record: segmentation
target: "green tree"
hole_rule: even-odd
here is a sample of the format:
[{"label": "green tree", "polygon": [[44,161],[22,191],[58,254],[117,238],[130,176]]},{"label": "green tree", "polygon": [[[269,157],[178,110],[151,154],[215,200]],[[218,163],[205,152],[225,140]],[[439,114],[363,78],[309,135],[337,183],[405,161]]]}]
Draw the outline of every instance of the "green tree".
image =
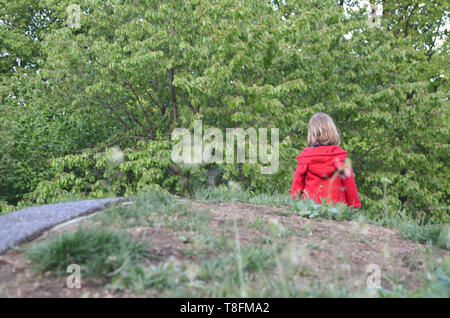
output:
[{"label": "green tree", "polygon": [[[260,175],[260,164],[219,165],[222,181],[234,179],[253,192],[288,191],[296,165],[295,157],[306,144],[307,121],[317,111],[328,112],[335,120],[342,133],[343,146],[352,158],[358,187],[363,205],[375,216],[386,204],[425,221],[448,221],[448,67],[448,39],[438,50],[430,45],[443,15],[429,8],[405,13],[389,6],[382,29],[370,28],[365,9],[345,15],[342,1],[209,1],[199,0],[177,1],[146,1],[130,0],[114,1],[84,0],[79,2],[81,9],[81,29],[72,29],[65,26],[69,1],[46,1],[55,23],[37,43],[40,54],[38,73],[18,74],[5,86],[17,92],[5,98],[0,117],[5,135],[10,139],[9,146],[1,148],[9,162],[0,164],[3,168],[29,160],[26,169],[14,175],[24,182],[24,188],[14,190],[16,199],[33,188],[36,192],[27,196],[33,200],[54,200],[46,194],[60,190],[99,194],[98,183],[111,177],[111,171],[105,166],[96,166],[90,153],[103,151],[107,145],[120,145],[131,159],[133,151],[142,154],[145,145],[136,146],[136,139],[148,139],[152,149],[167,149],[171,131],[176,127],[193,128],[193,119],[203,119],[203,127],[280,128],[280,169],[275,175]],[[201,178],[207,168],[187,169],[171,164],[161,156],[161,165],[143,154],[138,164],[121,163],[113,194],[120,195],[140,190],[145,183],[157,183],[177,193],[186,193],[186,187],[207,181]],[[42,158],[54,158],[54,170],[42,169]],[[401,14],[411,16],[407,32],[399,23]],[[138,169],[149,171],[145,182]],[[40,171],[31,183],[30,171]],[[60,181],[64,173],[75,176]],[[384,192],[383,183],[386,179],[390,184]],[[8,176],[2,181],[11,184],[12,177]],[[75,154],[89,147],[89,153]],[[79,173],[84,165],[86,173]]]}]

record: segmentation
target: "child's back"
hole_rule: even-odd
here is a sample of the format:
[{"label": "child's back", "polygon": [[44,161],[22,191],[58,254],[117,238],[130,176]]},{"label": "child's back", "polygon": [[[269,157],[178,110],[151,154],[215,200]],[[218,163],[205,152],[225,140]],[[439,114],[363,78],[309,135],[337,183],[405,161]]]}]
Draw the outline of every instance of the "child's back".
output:
[{"label": "child's back", "polygon": [[357,207],[361,206],[358,196],[356,186],[351,168],[349,168],[348,176],[338,170],[344,168],[344,162],[347,157],[347,152],[337,145],[331,145],[329,146],[306,147],[298,157],[297,155],[298,165],[294,177],[291,190],[291,197],[301,196],[304,191],[304,197],[313,199],[320,204],[323,198],[328,198],[335,202],[343,202],[350,206]]},{"label": "child's back", "polygon": [[350,166],[343,169],[347,153],[339,146],[340,140],[340,135],[334,122],[330,116],[320,112],[313,115],[308,124],[308,132],[307,143],[309,147],[304,148],[301,154],[297,156],[298,164],[292,183],[291,194],[292,198],[300,197],[313,198],[316,202],[321,203],[323,198],[327,198],[327,202],[331,201],[336,202],[343,202],[350,206],[357,207],[361,206],[358,195],[352,170]]}]

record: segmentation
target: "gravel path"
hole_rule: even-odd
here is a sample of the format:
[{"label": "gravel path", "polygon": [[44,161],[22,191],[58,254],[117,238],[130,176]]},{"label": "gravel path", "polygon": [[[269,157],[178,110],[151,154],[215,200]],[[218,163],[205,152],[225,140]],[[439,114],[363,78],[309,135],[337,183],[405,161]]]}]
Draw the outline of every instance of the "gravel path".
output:
[{"label": "gravel path", "polygon": [[56,225],[70,220],[80,216],[98,211],[109,204],[116,203],[127,200],[126,198],[109,198],[107,199],[100,199],[44,205],[22,209],[2,216],[0,216],[0,255],[8,250],[10,246],[14,246],[36,237],[44,231],[49,229]]}]

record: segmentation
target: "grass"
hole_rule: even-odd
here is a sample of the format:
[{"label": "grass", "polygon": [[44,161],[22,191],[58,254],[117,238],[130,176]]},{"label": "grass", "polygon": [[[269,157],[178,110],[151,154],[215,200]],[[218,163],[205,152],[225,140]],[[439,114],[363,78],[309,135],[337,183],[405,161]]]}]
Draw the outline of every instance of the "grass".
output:
[{"label": "grass", "polygon": [[301,216],[312,218],[321,218],[341,220],[351,220],[357,218],[360,214],[360,209],[349,208],[346,204],[339,204],[333,205],[324,203],[318,204],[311,200],[292,200],[290,195],[277,193],[271,194],[262,194],[254,195],[237,187],[230,187],[222,186],[220,187],[212,187],[200,188],[195,191],[192,197],[195,200],[203,202],[246,202],[258,205],[266,205],[279,207],[285,205],[288,209],[279,213],[288,215],[293,212]]},{"label": "grass", "polygon": [[136,262],[144,256],[145,252],[145,244],[141,243],[125,234],[117,232],[111,232],[101,229],[84,229],[80,227],[76,232],[72,233],[62,234],[53,239],[41,243],[35,244],[26,250],[26,255],[33,263],[36,270],[41,273],[49,271],[59,276],[63,276],[67,275],[67,267],[71,264],[75,264],[80,265],[85,276],[90,277],[110,277],[119,269]]},{"label": "grass", "polygon": [[420,243],[425,244],[443,249],[450,250],[450,224],[417,224],[416,220],[410,219],[406,220],[402,218],[387,217],[387,218],[375,220],[363,217],[364,222],[379,225],[385,227],[394,228],[399,231],[399,232],[403,238],[419,242]]},{"label": "grass", "polygon": [[450,257],[446,257],[442,263],[443,264],[439,264],[426,273],[427,277],[423,287],[412,291],[407,290],[401,285],[396,285],[393,289],[389,290],[382,289],[378,291],[378,296],[388,298],[411,297],[429,297],[450,298]]},{"label": "grass", "polygon": [[156,226],[164,224],[170,219],[179,216],[186,215],[187,212],[184,206],[182,206],[176,197],[164,191],[150,191],[138,197],[134,202],[130,202],[129,204],[105,209],[103,213],[94,219],[100,221],[104,225],[118,225],[123,228],[126,228],[136,226]]},{"label": "grass", "polygon": [[198,201],[205,202],[230,202],[247,201],[251,198],[249,193],[238,188],[221,186],[216,188],[214,187],[202,187],[195,190],[192,196],[193,199]]},{"label": "grass", "polygon": [[[101,278],[105,287],[116,291],[131,291],[136,294],[154,297],[431,297],[449,295],[450,258],[427,268],[423,287],[412,291],[403,287],[401,279],[394,274],[391,278],[393,289],[370,290],[352,285],[348,280],[335,278],[330,274],[330,281],[325,284],[317,277],[312,264],[304,256],[309,253],[325,251],[324,247],[312,241],[301,249],[292,241],[299,237],[307,239],[315,235],[307,222],[299,229],[294,230],[274,218],[267,219],[255,214],[255,218],[242,226],[257,231],[258,235],[253,241],[245,243],[239,235],[237,221],[224,223],[222,228],[211,229],[211,215],[188,202],[183,203],[176,197],[161,191],[151,191],[137,198],[134,202],[119,206],[106,208],[104,212],[90,219],[90,222],[99,223],[97,228],[79,228],[76,232],[64,234],[40,243],[34,244],[25,252],[38,272],[50,272],[60,276],[67,276],[66,269],[69,264],[80,264],[84,276]],[[318,205],[310,201],[292,201],[289,196],[279,194],[252,196],[244,191],[212,188],[206,188],[197,191],[194,195],[195,200],[206,202],[246,202],[258,205],[272,205],[285,208],[278,211],[274,215],[289,218],[294,214],[313,219],[364,220],[364,211],[347,208],[343,206]],[[164,228],[176,232],[179,240],[184,246],[181,251],[181,257],[158,257],[147,250],[152,245],[143,237],[136,238],[127,234],[137,227]],[[391,220],[388,225],[398,228],[406,238],[448,249],[448,228],[423,226]],[[322,241],[329,238],[321,235]],[[338,259],[329,261],[339,263]]]},{"label": "grass", "polygon": [[444,249],[450,250],[450,225],[418,225],[413,223],[399,222],[396,226],[404,238],[417,241],[421,243],[425,243],[431,245]]},{"label": "grass", "polygon": [[[266,194],[252,195],[246,191],[231,189],[231,190],[226,187],[209,188],[200,188],[194,195],[193,199],[205,202],[246,202],[258,205],[287,206],[286,210],[278,212],[278,214],[287,216],[294,213],[303,217],[324,219],[343,220],[357,220],[369,223],[395,228],[399,231],[404,238],[431,245],[444,249],[450,250],[450,226],[444,224],[420,225],[411,219],[389,217],[373,220],[366,216],[363,209],[359,209],[350,208],[344,204],[331,205],[324,202],[318,204],[312,200],[292,200],[289,195],[276,193],[272,194]],[[393,213],[384,213],[388,215],[393,215]]]}]

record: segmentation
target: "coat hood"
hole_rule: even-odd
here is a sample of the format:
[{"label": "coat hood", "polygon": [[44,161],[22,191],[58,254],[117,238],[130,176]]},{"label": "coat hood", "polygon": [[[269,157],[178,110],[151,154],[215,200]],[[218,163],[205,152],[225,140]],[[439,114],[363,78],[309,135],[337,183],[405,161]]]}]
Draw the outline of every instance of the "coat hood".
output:
[{"label": "coat hood", "polygon": [[299,164],[306,164],[308,167],[308,171],[320,177],[328,177],[333,174],[337,167],[341,166],[347,156],[347,152],[343,150],[340,146],[334,145],[329,146],[309,147],[304,148],[300,155],[297,158]]}]

